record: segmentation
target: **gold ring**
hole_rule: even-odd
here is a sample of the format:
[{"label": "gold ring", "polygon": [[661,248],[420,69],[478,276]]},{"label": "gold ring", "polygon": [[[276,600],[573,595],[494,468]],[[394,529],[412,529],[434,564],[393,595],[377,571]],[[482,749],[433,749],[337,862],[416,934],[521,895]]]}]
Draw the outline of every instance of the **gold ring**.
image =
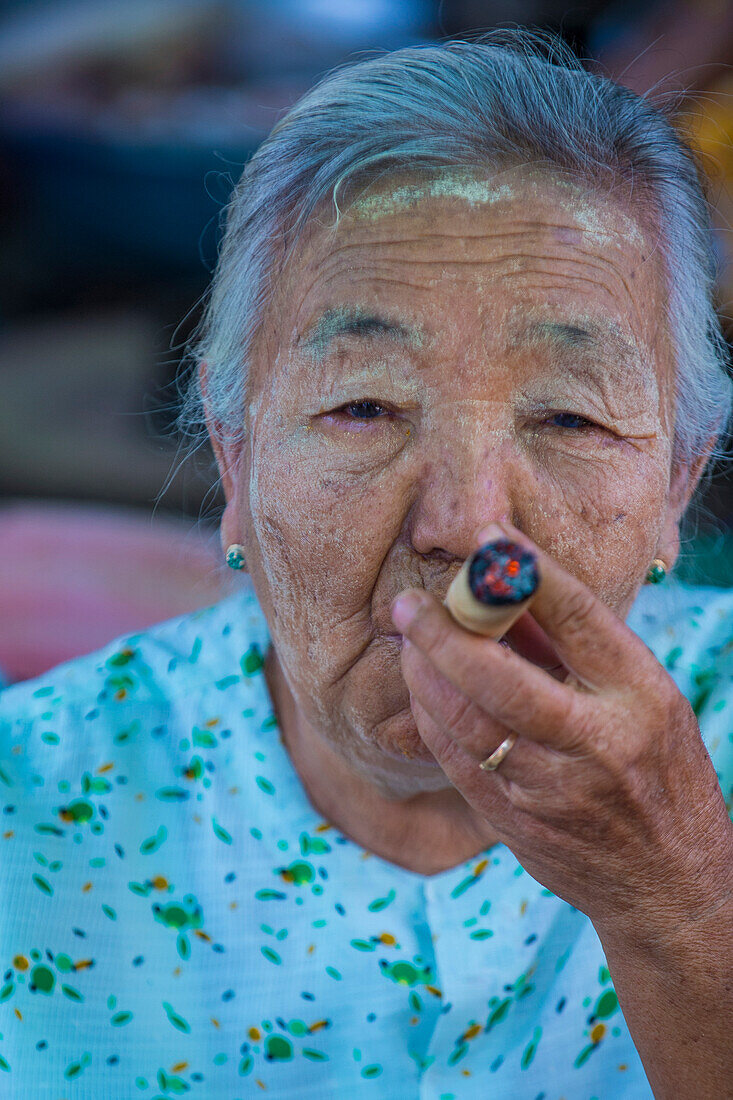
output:
[{"label": "gold ring", "polygon": [[489,771],[495,770],[507,755],[517,740],[518,735],[512,732],[508,736],[492,754],[478,765],[482,770]]}]

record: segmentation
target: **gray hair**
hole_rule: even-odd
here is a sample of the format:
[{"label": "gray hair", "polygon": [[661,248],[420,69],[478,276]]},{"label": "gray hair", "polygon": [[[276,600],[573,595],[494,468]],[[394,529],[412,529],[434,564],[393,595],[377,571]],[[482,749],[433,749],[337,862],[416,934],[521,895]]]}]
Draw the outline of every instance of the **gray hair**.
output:
[{"label": "gray hair", "polygon": [[[249,160],[228,205],[225,232],[204,316],[190,347],[194,363],[207,363],[207,405],[218,436],[242,441],[250,358],[278,273],[295,248],[309,218],[330,197],[338,219],[340,187],[389,175],[448,169],[493,170],[525,163],[548,167],[596,190],[626,184],[640,213],[651,213],[659,233],[658,248],[669,278],[665,318],[676,358],[674,460],[688,463],[703,453],[711,436],[720,445],[733,405],[733,384],[727,372],[728,351],[714,307],[715,260],[704,177],[696,156],[674,128],[672,112],[587,69],[561,40],[541,32],[520,29],[490,32],[473,41],[451,40],[439,44],[408,47],[338,67],[327,74],[285,114]],[[196,370],[185,388],[176,427],[185,436],[203,425],[203,399]]]}]

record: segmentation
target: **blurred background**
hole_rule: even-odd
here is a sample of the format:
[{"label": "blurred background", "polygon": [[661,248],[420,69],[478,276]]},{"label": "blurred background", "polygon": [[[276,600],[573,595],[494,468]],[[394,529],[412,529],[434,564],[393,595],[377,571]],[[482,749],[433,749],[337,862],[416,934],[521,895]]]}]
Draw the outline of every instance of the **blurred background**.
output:
[{"label": "blurred background", "polygon": [[[563,0],[183,0],[0,0],[0,685],[22,680],[128,632],[217,601],[242,582],[223,564],[217,532],[222,503],[210,450],[184,464],[174,428],[176,375],[215,262],[221,210],[249,155],[285,110],[330,67],[376,50],[474,35],[498,25],[524,24],[558,31],[591,68],[595,65],[639,92],[684,90],[683,124],[704,157],[716,209],[714,239],[719,261],[718,303],[728,339],[733,339],[732,192],[733,156],[733,4],[727,0],[594,0],[573,4]],[[677,570],[687,580],[733,586],[733,478],[722,468],[710,479],[694,533]]]}]

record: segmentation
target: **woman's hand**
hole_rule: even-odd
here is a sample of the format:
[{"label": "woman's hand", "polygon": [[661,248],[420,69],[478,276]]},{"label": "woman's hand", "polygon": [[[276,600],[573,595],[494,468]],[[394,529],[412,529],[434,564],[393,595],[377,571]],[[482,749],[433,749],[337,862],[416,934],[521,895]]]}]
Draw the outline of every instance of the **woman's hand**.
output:
[{"label": "woman's hand", "polygon": [[[730,895],[733,864],[733,833],[720,786],[690,704],[641,639],[586,587],[511,526],[503,524],[503,533],[537,553],[542,583],[530,609],[578,686],[562,682],[503,645],[460,628],[441,604],[424,591],[411,590],[419,604],[411,621],[392,615],[403,636],[402,666],[418,731],[447,776],[471,806],[484,817],[534,879],[590,917],[602,939],[639,938],[639,946],[662,942],[670,930],[706,917]],[[497,748],[511,730],[520,737],[494,773],[477,766]]]}]

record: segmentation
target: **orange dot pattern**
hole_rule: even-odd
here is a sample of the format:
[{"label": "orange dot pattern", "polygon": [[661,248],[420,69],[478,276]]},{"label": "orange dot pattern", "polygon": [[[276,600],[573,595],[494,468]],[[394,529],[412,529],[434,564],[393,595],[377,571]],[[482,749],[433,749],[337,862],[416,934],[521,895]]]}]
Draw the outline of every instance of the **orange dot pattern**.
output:
[{"label": "orange dot pattern", "polygon": [[[432,877],[417,875],[361,848],[312,807],[282,742],[262,669],[270,632],[252,591],[246,588],[213,607],[114,641],[109,646],[0,692],[0,968],[0,1095],[86,1100],[102,1096],[244,1100],[250,1096],[387,1097],[446,1100],[491,1096],[544,1100],[652,1096],[600,944],[589,919],[528,875],[508,848],[500,844]],[[729,807],[733,804],[733,739],[729,727],[729,696],[733,673],[733,592],[677,593],[670,613],[661,614],[664,586],[646,588],[630,622],[684,692],[696,713]],[[503,572],[509,580],[520,576],[519,559],[508,555]]]}]

